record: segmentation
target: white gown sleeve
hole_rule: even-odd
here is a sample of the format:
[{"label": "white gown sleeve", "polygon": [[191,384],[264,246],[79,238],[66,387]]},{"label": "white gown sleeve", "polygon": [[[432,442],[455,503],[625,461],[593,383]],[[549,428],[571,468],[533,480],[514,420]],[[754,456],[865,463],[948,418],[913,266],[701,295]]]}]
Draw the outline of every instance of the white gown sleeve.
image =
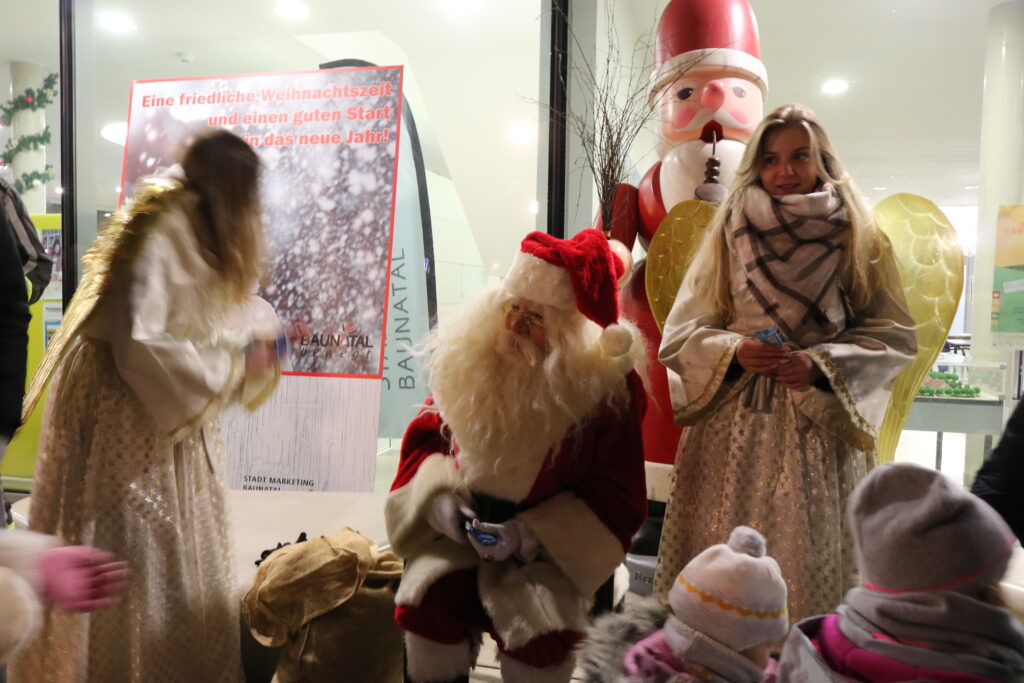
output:
[{"label": "white gown sleeve", "polygon": [[[236,389],[244,373],[244,341],[239,335],[224,335],[209,343],[198,342],[186,337],[187,330],[170,329],[172,307],[193,306],[202,299],[197,296],[197,271],[208,267],[188,241],[172,239],[172,230],[157,228],[147,239],[133,265],[131,286],[127,294],[127,315],[114,315],[108,335],[118,371],[163,432],[176,439],[201,426],[208,414]],[[166,221],[185,221],[181,214],[166,216]],[[177,226],[171,229],[189,230],[188,226]]]},{"label": "white gown sleeve", "polygon": [[708,301],[695,295],[684,282],[665,323],[658,359],[668,370],[669,387],[676,423],[680,425],[692,425],[709,413],[717,409],[727,392],[728,387],[722,382],[734,357],[736,347],[746,338],[742,335],[725,329],[725,322],[716,314]]},{"label": "white gown sleeve", "polygon": [[[270,303],[256,294],[252,294],[237,307],[229,319],[228,326],[232,334],[244,338],[260,340],[275,340],[281,332],[281,326],[275,311]],[[280,377],[282,368],[282,359],[278,358],[273,366],[250,372],[246,372],[236,395],[236,401],[252,411],[267,399],[276,387]]]},{"label": "white gown sleeve", "polygon": [[917,353],[916,326],[908,311],[895,261],[891,251],[887,247],[880,264],[892,286],[892,291],[880,290],[866,308],[858,313],[849,326],[834,342],[812,346],[807,351],[833,388],[832,394],[810,389],[793,393],[800,409],[814,421],[828,427],[855,447],[865,450],[874,449],[877,433],[887,408],[893,381],[906,365],[912,361]]}]

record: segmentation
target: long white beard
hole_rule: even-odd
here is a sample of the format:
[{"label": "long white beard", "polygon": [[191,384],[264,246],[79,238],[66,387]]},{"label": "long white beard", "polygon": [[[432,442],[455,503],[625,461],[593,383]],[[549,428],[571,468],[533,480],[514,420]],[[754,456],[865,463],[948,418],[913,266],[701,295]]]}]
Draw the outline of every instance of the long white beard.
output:
[{"label": "long white beard", "polygon": [[[663,202],[667,211],[680,202],[695,198],[694,191],[704,180],[706,160],[712,155],[712,145],[699,140],[694,140],[677,144],[663,156],[659,179]],[[717,143],[715,154],[721,161],[720,173],[718,182],[727,188],[731,186],[736,172],[746,148],[745,143],[733,140],[722,140]]]},{"label": "long white beard", "polygon": [[509,330],[503,330],[499,335],[496,347],[500,354],[513,364],[518,363],[525,363],[531,367],[535,366],[543,359],[544,353],[543,349],[534,343],[530,337],[517,334]]},{"label": "long white beard", "polygon": [[478,491],[517,501],[526,496],[549,451],[583,424],[599,404],[612,399],[622,406],[628,393],[624,373],[602,351],[597,339],[601,329],[587,320],[570,342],[555,343],[551,338],[556,321],[546,314],[550,343],[563,351],[537,352],[532,364],[529,340],[510,338],[504,327],[504,316],[500,310],[502,292],[497,288],[483,291],[437,330],[428,343],[430,384],[437,408],[460,449],[459,464],[462,477]]}]

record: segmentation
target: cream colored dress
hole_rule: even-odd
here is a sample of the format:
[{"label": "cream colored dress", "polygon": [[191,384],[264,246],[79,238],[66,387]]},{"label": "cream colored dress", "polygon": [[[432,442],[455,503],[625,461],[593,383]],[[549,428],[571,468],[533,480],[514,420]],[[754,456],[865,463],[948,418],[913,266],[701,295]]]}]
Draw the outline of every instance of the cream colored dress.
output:
[{"label": "cream colored dress", "polygon": [[[746,271],[736,266],[737,254],[730,249],[734,317],[728,324],[713,313],[709,304],[683,287],[665,325],[659,358],[668,368],[676,422],[687,426],[675,465],[674,482],[663,528],[654,592],[664,598],[683,565],[707,547],[725,542],[735,525],[750,525],[766,536],[768,553],[777,559],[787,584],[791,624],[806,616],[833,611],[847,589],[856,585],[856,571],[844,515],[846,501],[855,484],[873,467],[876,430],[885,412],[891,381],[916,352],[914,325],[902,300],[883,294],[823,340],[794,345],[806,350],[827,379],[832,391],[811,387],[792,391],[768,378],[745,372],[735,380],[725,379],[738,344],[758,330],[776,326],[749,289]],[[894,283],[900,281],[890,254],[883,261]],[[750,405],[770,391],[762,411]]]},{"label": "cream colored dress", "polygon": [[217,297],[216,272],[204,259],[184,211],[175,203],[155,221],[131,267],[131,286],[114,287],[102,298],[68,351],[51,385],[45,413],[30,514],[31,528],[60,536],[66,543],[96,545],[129,562],[133,574],[118,606],[92,615],[73,615],[50,609],[38,639],[12,663],[11,683],[73,682],[116,683],[233,682],[241,680],[238,603],[233,574],[232,543],[224,506],[224,453],[216,422],[219,411],[233,399],[255,406],[276,384],[277,369],[244,377],[244,346],[252,336],[264,337],[276,331],[276,319],[268,303],[252,298],[247,311],[231,310]]}]

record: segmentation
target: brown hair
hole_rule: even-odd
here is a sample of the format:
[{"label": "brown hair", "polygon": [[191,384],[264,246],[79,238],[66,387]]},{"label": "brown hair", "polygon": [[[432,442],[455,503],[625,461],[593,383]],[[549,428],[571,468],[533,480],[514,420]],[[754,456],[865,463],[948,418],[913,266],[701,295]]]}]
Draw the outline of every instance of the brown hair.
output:
[{"label": "brown hair", "polygon": [[183,154],[182,165],[186,178],[186,187],[197,196],[192,224],[200,243],[217,258],[217,269],[229,297],[238,300],[248,294],[261,275],[264,253],[264,243],[258,187],[260,160],[252,148],[241,138],[226,130],[214,129],[202,134],[189,145]]}]

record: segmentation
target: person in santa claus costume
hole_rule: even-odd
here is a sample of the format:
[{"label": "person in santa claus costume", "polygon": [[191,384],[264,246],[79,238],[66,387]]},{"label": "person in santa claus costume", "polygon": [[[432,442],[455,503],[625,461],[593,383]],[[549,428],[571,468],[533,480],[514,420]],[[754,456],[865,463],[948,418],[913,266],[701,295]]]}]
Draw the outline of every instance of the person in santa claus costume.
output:
[{"label": "person in santa claus costume", "polygon": [[[665,8],[658,25],[648,101],[658,125],[658,162],[648,169],[638,187],[618,185],[610,234],[631,249],[638,236],[645,249],[661,227],[669,211],[681,202],[697,198],[718,202],[734,177],[749,138],[762,117],[767,88],[767,70],[761,60],[757,24],[748,0],[672,0]],[[663,479],[668,480],[681,432],[672,419],[666,371],[650,356],[650,379],[653,402],[643,424],[646,458],[661,465]],[[662,338],[652,315],[645,283],[647,263],[641,263],[623,289],[624,315],[637,322],[653,353]],[[709,159],[713,154],[717,168],[717,184],[705,183]]]},{"label": "person in santa claus costume", "polygon": [[622,561],[632,535],[643,521],[646,503],[640,420],[646,403],[641,376],[646,353],[630,323],[619,323],[615,283],[625,270],[602,233],[591,228],[566,241],[536,231],[525,238],[505,281],[486,288],[427,338],[431,396],[405,433],[398,472],[386,505],[386,521],[392,548],[408,562],[396,600],[395,621],[405,630],[409,680],[416,682],[468,681],[483,631],[491,634],[498,645],[503,681],[539,683],[569,681],[573,670],[572,646],[580,640],[595,592]]}]

